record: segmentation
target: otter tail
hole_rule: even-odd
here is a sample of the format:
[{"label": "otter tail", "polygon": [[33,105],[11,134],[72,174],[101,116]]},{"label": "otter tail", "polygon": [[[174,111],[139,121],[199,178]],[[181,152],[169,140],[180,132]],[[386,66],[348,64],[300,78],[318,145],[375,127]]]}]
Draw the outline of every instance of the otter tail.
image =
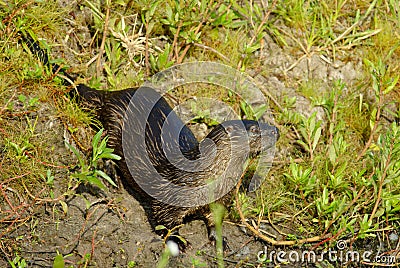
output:
[{"label": "otter tail", "polygon": [[63,84],[69,86],[72,84],[75,87],[67,93],[71,98],[75,99],[84,106],[90,109],[94,109],[99,110],[104,102],[103,102],[106,92],[93,89],[83,84],[79,84],[75,85],[73,84],[76,80],[76,79],[64,71],[58,64],[54,63],[50,63],[49,58],[46,52],[40,47],[39,43],[32,38],[29,34],[25,34],[20,31],[20,35],[23,41],[28,47],[31,52],[36,55],[43,64],[48,66],[51,71],[55,73],[60,71],[67,79],[63,79]]}]

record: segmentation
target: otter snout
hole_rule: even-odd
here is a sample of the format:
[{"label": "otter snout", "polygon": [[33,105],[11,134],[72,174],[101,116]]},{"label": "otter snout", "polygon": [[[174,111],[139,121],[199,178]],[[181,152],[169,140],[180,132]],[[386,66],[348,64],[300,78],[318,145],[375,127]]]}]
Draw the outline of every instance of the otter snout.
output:
[{"label": "otter snout", "polygon": [[275,142],[276,141],[278,140],[280,136],[279,129],[277,127],[270,125],[266,123],[262,123],[261,122],[260,127],[262,134],[263,135],[269,138],[275,138]]},{"label": "otter snout", "polygon": [[278,140],[280,136],[279,129],[277,127],[273,126],[271,131],[271,135],[272,135],[274,136],[276,140]]}]

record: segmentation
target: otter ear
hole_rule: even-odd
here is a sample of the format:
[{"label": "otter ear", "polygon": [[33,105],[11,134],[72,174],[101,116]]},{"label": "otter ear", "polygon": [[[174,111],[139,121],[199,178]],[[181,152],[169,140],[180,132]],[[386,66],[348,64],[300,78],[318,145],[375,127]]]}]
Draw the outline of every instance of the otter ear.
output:
[{"label": "otter ear", "polygon": [[234,127],[230,125],[225,127],[225,131],[229,134],[231,134],[233,132],[234,128]]}]

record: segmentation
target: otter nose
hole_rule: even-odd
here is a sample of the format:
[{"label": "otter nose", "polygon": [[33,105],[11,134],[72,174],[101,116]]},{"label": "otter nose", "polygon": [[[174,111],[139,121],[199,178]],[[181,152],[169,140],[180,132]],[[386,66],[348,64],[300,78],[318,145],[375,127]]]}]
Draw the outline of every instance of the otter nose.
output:
[{"label": "otter nose", "polygon": [[276,138],[276,140],[278,140],[280,136],[279,129],[278,128],[274,126],[271,132]]},{"label": "otter nose", "polygon": [[271,138],[274,137],[276,142],[278,140],[280,136],[279,129],[276,127],[267,123],[261,123],[260,126],[261,130],[262,128],[263,135],[267,135],[266,136]]}]

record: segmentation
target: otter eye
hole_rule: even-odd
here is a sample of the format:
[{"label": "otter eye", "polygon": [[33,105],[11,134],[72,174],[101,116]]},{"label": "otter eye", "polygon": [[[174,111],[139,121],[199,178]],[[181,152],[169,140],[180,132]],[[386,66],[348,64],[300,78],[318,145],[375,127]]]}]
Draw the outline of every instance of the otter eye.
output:
[{"label": "otter eye", "polygon": [[258,132],[258,127],[256,126],[251,126],[250,128],[250,132],[254,133]]}]

